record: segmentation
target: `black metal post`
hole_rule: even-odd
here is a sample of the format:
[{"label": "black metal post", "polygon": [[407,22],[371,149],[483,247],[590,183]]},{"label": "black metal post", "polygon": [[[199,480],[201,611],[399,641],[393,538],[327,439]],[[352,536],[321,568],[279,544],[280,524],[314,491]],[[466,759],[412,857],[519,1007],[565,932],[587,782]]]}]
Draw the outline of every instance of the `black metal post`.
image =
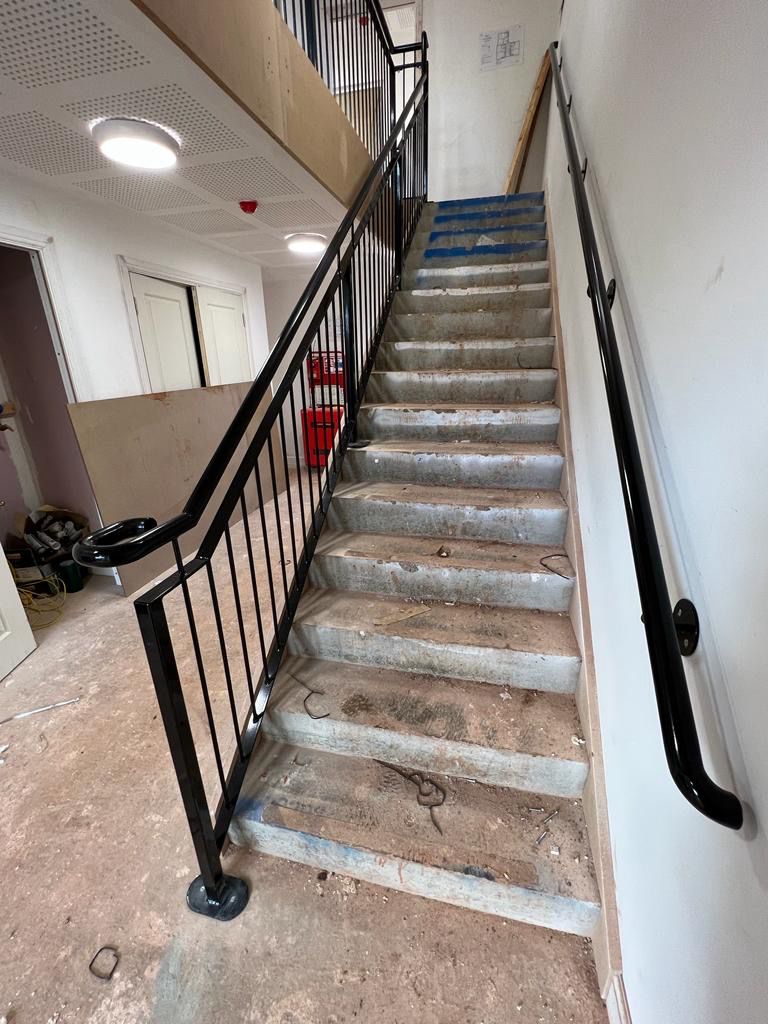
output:
[{"label": "black metal post", "polygon": [[[423,142],[424,146],[423,161],[423,188],[424,200],[426,203],[428,196],[428,107],[429,103],[427,90],[423,113]],[[421,65],[422,75],[427,77],[429,64],[428,59],[428,36],[423,30],[421,38],[422,50]],[[424,87],[428,90],[428,84]]]},{"label": "black metal post", "polygon": [[344,373],[346,412],[349,442],[357,441],[356,417],[357,413],[357,360],[355,334],[355,323],[353,271],[353,262],[351,255],[343,274],[341,288],[342,325],[344,344]]},{"label": "black metal post", "polygon": [[397,156],[393,176],[394,206],[394,233],[395,287],[399,288],[402,275],[403,247],[403,218],[402,155]]},{"label": "black metal post", "polygon": [[317,25],[315,7],[315,0],[304,0],[305,14],[305,24],[306,34],[305,47],[307,55],[315,67],[319,70],[318,59],[317,30]]},{"label": "black metal post", "polygon": [[162,600],[143,602],[140,598],[136,603],[136,612],[155,689],[201,874],[188,887],[187,904],[192,911],[223,921],[230,921],[246,907],[249,896],[247,884],[243,880],[223,873],[219,851],[216,841],[185,703],[167,620]]}]

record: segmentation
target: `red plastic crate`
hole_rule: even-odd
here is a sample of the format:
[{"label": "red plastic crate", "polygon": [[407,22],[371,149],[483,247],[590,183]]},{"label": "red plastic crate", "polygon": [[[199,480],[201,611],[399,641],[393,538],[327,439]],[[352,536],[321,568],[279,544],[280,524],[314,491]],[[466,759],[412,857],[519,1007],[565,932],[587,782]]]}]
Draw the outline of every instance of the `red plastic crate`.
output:
[{"label": "red plastic crate", "polygon": [[336,406],[328,406],[315,409],[302,409],[301,414],[302,433],[305,465],[309,467],[325,466],[328,455],[331,450],[343,413],[343,408]]},{"label": "red plastic crate", "polygon": [[339,350],[331,350],[327,352],[310,352],[307,358],[309,382],[311,386],[337,385],[343,388],[344,382],[343,352]]}]

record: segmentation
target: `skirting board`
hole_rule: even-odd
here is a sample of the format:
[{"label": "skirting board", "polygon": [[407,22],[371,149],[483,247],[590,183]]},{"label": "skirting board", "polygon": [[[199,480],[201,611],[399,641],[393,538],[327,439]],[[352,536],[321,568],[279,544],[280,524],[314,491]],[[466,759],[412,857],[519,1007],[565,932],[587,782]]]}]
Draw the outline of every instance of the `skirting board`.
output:
[{"label": "skirting board", "polygon": [[606,1008],[610,1024],[631,1024],[631,1017],[622,975],[618,973],[613,976],[606,998]]}]

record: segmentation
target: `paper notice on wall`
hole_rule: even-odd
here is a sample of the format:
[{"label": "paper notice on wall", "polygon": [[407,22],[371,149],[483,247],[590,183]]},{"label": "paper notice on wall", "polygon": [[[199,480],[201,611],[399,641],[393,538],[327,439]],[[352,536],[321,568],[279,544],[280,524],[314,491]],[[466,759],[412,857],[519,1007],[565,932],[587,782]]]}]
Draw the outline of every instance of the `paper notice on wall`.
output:
[{"label": "paper notice on wall", "polygon": [[483,32],[480,35],[480,65],[481,71],[491,71],[501,68],[523,63],[524,57],[524,30],[522,25],[516,25],[503,30]]}]

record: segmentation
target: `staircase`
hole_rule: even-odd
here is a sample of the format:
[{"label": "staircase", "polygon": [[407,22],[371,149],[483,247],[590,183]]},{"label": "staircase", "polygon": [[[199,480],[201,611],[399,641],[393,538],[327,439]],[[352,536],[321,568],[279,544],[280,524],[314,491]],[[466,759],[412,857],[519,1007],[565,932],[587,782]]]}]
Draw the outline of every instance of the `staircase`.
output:
[{"label": "staircase", "polygon": [[252,760],[229,833],[242,846],[437,900],[579,935],[590,935],[601,912],[581,803],[588,768],[574,696],[581,660],[568,616],[574,575],[563,547],[568,511],[559,489],[564,457],[556,444],[560,414],[557,408],[543,194],[537,193],[426,205],[358,419],[358,436],[369,444],[349,449],[296,620],[269,710],[261,746]]}]

